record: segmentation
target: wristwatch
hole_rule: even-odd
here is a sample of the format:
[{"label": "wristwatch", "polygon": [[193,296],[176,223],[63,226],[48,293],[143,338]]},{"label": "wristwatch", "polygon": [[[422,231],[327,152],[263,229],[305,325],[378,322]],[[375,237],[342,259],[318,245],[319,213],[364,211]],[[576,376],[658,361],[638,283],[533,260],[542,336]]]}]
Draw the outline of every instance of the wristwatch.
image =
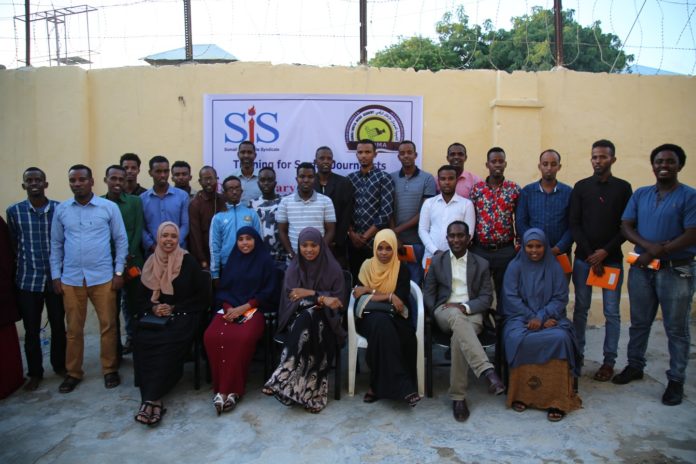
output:
[{"label": "wristwatch", "polygon": [[115,275],[119,277],[121,277],[123,274],[123,272],[118,271],[114,273],[116,274]]}]

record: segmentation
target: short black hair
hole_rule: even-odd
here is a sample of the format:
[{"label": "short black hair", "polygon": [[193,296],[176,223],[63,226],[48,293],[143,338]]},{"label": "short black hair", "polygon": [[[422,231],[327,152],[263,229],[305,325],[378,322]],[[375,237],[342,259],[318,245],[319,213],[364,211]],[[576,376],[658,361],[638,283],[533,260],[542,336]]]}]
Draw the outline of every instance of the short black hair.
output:
[{"label": "short black hair", "polygon": [[463,148],[465,156],[467,154],[467,150],[464,144],[463,144],[459,142],[455,142],[451,144],[450,144],[447,149],[447,154],[449,154],[450,149],[455,146],[458,146]]},{"label": "short black hair", "polygon": [[302,162],[297,166],[296,171],[296,175],[300,175],[299,174],[300,169],[311,169],[315,174],[315,167],[313,163],[307,162]]},{"label": "short black hair", "polygon": [[271,166],[265,166],[260,169],[259,168],[258,174],[260,175],[262,171],[269,171],[273,173],[274,177],[276,177],[276,173],[273,167]]},{"label": "short black hair", "polygon": [[602,139],[595,141],[592,145],[592,149],[599,147],[605,148],[609,148],[611,151],[611,156],[614,157],[616,156],[615,146],[612,142],[606,139]]},{"label": "short black hair", "polygon": [[374,141],[373,141],[369,139],[361,139],[356,143],[359,144],[368,144],[372,145],[373,149],[373,150],[376,154],[377,150],[377,147]]},{"label": "short black hair", "polygon": [[451,227],[456,225],[460,225],[464,226],[467,235],[470,235],[469,225],[465,222],[460,220],[455,220],[448,225],[446,231],[448,235]]},{"label": "short black hair", "polygon": [[499,152],[503,153],[504,156],[506,156],[506,154],[503,148],[496,146],[489,149],[486,156],[487,158],[487,163],[490,159],[490,154],[492,153]]},{"label": "short black hair", "polygon": [[328,150],[332,155],[333,157],[333,152],[331,148],[327,146],[321,146],[317,148],[315,152],[315,158],[317,154],[318,156],[319,151],[324,150]]},{"label": "short black hair", "polygon": [[120,158],[119,163],[122,165],[124,161],[134,161],[136,162],[138,167],[142,166],[141,165],[141,161],[138,155],[134,153],[124,153]]},{"label": "short black hair", "polygon": [[674,153],[678,158],[680,167],[684,167],[686,160],[686,156],[685,152],[682,147],[674,144],[666,143],[668,144],[663,144],[657,147],[651,152],[650,156],[650,160],[651,164],[653,163],[655,158],[657,154],[663,151],[670,151]]},{"label": "short black hair", "polygon": [[415,152],[416,151],[417,153],[417,148],[415,143],[413,141],[409,140],[404,140],[400,142],[398,147],[405,144],[411,144]]},{"label": "short black hair", "polygon": [[230,181],[236,181],[240,183],[241,186],[241,182],[240,178],[234,175],[228,175],[223,181],[221,185],[222,185],[223,189],[225,184]]},{"label": "short black hair", "polygon": [[86,170],[89,178],[92,178],[92,169],[87,166],[83,164],[78,164],[71,166],[68,171],[68,174],[70,171],[79,170]]},{"label": "short black hair", "polygon": [[172,169],[177,168],[186,168],[189,170],[189,174],[191,171],[191,167],[189,163],[185,161],[179,160],[178,160],[174,162],[171,167]]},{"label": "short black hair", "polygon": [[149,169],[152,170],[154,166],[155,163],[165,163],[169,164],[169,162],[167,158],[161,155],[156,155],[149,160]]},{"label": "short black hair", "polygon": [[561,160],[561,156],[559,152],[554,149],[546,149],[541,152],[539,156],[539,160],[541,161],[542,156],[546,153],[550,152],[556,154],[556,155],[558,158],[559,164]]},{"label": "short black hair", "polygon": [[217,176],[217,172],[215,168],[209,165],[205,165],[199,169],[199,178],[204,170],[212,170],[215,174],[216,178]]},{"label": "short black hair", "polygon": [[125,174],[126,171],[122,166],[114,164],[106,168],[105,173],[105,177],[108,177],[108,174],[111,169],[116,169],[123,172]]},{"label": "short black hair", "polygon": [[253,142],[246,140],[247,141],[242,141],[238,146],[238,150],[240,149],[242,145],[249,145],[253,148],[254,152],[256,152],[256,148]]},{"label": "short black hair", "polygon": [[447,164],[446,165],[442,165],[438,170],[437,172],[438,178],[441,171],[454,171],[456,174],[457,170],[453,165]]},{"label": "short black hair", "polygon": [[25,175],[30,172],[39,172],[41,175],[44,181],[46,180],[46,175],[44,171],[37,167],[32,166],[25,169],[22,176],[24,178]]}]

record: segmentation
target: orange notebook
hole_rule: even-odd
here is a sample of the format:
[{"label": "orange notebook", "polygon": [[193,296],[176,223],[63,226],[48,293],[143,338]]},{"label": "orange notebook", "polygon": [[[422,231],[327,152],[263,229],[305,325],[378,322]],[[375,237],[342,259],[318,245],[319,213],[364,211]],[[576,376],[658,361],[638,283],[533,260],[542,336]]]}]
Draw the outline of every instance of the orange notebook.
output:
[{"label": "orange notebook", "polygon": [[399,253],[397,258],[401,261],[406,262],[416,262],[416,258],[414,250],[412,245],[403,245],[403,249],[404,253],[403,254]]},{"label": "orange notebook", "polygon": [[556,256],[557,261],[558,261],[562,268],[564,272],[564,273],[569,274],[572,272],[572,268],[570,260],[568,254],[561,254]]},{"label": "orange notebook", "polygon": [[596,275],[591,268],[586,283],[588,285],[595,286],[611,290],[615,290],[617,286],[619,279],[620,269],[606,266],[604,268],[604,273],[601,277]]},{"label": "orange notebook", "polygon": [[[637,253],[633,252],[629,252],[626,258],[626,260],[629,264],[634,265],[640,255]],[[649,265],[647,267],[654,270],[659,270],[660,268],[660,260],[658,259],[653,259]]]}]

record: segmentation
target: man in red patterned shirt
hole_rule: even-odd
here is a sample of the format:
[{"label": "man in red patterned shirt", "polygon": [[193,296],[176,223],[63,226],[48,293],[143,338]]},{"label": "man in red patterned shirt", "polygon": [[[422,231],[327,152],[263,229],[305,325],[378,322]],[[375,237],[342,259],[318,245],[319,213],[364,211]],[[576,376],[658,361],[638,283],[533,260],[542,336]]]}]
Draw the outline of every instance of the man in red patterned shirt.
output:
[{"label": "man in red patterned shirt", "polygon": [[471,252],[489,261],[490,272],[495,286],[497,307],[499,307],[504,273],[510,261],[514,258],[517,248],[517,243],[514,225],[514,216],[521,190],[517,183],[505,179],[504,172],[507,165],[505,151],[499,147],[494,147],[488,150],[486,165],[490,175],[485,180],[474,185],[471,191],[470,199],[474,204],[476,212],[476,230],[474,242]]}]

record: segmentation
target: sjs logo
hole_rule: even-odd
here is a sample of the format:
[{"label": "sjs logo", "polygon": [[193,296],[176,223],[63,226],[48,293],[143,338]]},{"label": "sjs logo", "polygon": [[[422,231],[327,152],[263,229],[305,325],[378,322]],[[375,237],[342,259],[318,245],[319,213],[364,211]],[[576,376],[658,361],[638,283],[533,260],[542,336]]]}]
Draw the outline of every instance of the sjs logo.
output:
[{"label": "sjs logo", "polygon": [[278,113],[265,112],[257,114],[254,105],[244,113],[230,113],[224,118],[225,125],[230,129],[225,132],[225,143],[230,143],[237,144],[249,140],[255,143],[271,143],[276,142],[279,138],[279,132],[276,127],[278,120]]}]

